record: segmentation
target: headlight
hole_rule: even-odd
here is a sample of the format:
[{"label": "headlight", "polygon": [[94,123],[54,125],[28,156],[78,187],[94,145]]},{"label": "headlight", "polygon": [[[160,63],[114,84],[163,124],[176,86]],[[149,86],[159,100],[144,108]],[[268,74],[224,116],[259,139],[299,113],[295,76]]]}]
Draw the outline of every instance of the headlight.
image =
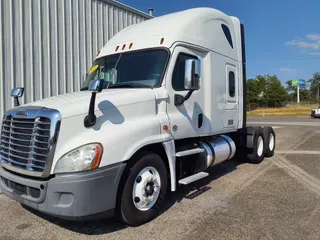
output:
[{"label": "headlight", "polygon": [[102,153],[102,148],[100,144],[89,144],[80,147],[71,151],[59,159],[55,167],[54,173],[58,173],[73,172],[91,169],[97,168],[99,165],[101,159]]}]

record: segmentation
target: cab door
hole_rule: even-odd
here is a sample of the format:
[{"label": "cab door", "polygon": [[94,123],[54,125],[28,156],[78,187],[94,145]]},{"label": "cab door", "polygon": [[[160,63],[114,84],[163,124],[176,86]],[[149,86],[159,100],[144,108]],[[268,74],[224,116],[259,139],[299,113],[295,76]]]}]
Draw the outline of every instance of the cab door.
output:
[{"label": "cab door", "polygon": [[[203,131],[203,126],[204,116],[203,112],[204,106],[204,91],[203,87],[193,91],[190,97],[180,105],[175,104],[175,100],[180,97],[186,97],[190,91],[184,87],[186,67],[186,61],[192,59],[200,61],[200,73],[202,73],[202,63],[203,57],[200,52],[179,46],[174,49],[173,55],[172,54],[167,76],[166,87],[168,91],[170,100],[167,107],[167,113],[170,120],[171,132],[175,140],[197,136]],[[202,81],[200,76],[200,87]]]},{"label": "cab door", "polygon": [[225,128],[234,128],[238,125],[239,117],[238,110],[239,112],[239,87],[238,74],[236,66],[237,65],[229,64],[230,63],[226,64],[226,94],[226,102],[224,108],[224,120],[223,124]]}]

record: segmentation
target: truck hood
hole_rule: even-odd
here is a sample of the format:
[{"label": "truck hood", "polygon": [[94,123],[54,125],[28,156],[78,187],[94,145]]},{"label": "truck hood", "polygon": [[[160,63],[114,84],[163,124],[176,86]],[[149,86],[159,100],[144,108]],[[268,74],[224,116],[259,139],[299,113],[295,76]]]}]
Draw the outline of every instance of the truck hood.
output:
[{"label": "truck hood", "polygon": [[[66,118],[82,114],[87,114],[91,97],[91,92],[87,91],[81,91],[79,92],[71,93],[48,98],[23,105],[23,107],[34,106],[38,106],[56,109],[61,112],[62,118]],[[155,100],[155,95],[152,89],[143,89],[108,89],[104,90],[96,95],[95,111],[101,111],[101,110],[113,108],[136,103]]]}]

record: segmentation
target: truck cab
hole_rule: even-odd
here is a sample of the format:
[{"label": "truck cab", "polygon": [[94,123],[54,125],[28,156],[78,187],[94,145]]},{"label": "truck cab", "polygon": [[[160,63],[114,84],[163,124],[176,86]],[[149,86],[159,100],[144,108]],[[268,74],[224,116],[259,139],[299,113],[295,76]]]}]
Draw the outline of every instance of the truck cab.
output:
[{"label": "truck cab", "polygon": [[[159,17],[131,26],[119,32],[104,46],[90,68],[80,91],[37,101],[13,108],[4,114],[1,130],[0,165],[0,186],[5,194],[25,205],[45,213],[63,218],[79,220],[115,215],[129,225],[140,225],[155,218],[165,201],[167,191],[175,191],[179,185],[186,185],[208,176],[207,169],[242,153],[248,162],[259,163],[266,157],[273,156],[275,145],[275,134],[271,127],[246,127],[246,93],[244,29],[238,18],[229,16],[218,10],[209,8],[196,8]],[[22,95],[22,89],[14,89],[11,95],[17,99]]]}]

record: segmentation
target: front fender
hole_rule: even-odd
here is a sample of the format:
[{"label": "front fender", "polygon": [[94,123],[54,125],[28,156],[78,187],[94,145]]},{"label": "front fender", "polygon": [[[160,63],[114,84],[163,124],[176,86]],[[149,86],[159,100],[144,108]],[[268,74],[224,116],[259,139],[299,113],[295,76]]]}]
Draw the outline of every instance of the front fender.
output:
[{"label": "front fender", "polygon": [[108,109],[102,112],[96,112],[97,122],[92,128],[85,128],[83,122],[86,115],[80,115],[68,118],[62,120],[61,125],[60,132],[52,167],[52,173],[57,162],[61,157],[70,151],[80,146],[94,142],[98,142],[102,144],[103,148],[103,154],[100,165],[101,167],[112,164],[125,161],[131,158],[132,155],[144,146],[155,143],[159,143],[163,141],[161,133],[161,125],[156,113],[155,101],[147,101],[135,104],[127,105],[116,108]]}]

